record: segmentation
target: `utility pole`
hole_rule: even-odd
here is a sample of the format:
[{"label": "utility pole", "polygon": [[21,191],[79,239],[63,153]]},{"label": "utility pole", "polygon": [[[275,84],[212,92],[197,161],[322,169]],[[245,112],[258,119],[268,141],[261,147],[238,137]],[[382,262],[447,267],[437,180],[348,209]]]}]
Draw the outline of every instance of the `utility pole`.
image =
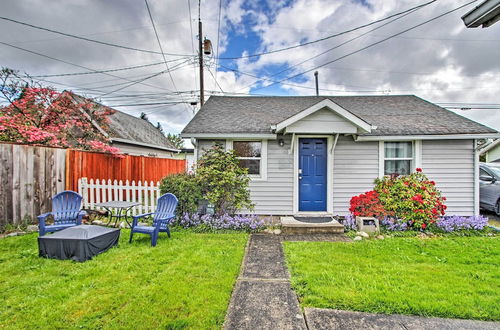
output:
[{"label": "utility pole", "polygon": [[202,23],[200,17],[199,19],[199,33],[198,37],[199,41],[199,61],[200,73],[199,71],[200,79],[200,107],[203,106],[204,102],[204,90],[203,63],[203,44]]}]

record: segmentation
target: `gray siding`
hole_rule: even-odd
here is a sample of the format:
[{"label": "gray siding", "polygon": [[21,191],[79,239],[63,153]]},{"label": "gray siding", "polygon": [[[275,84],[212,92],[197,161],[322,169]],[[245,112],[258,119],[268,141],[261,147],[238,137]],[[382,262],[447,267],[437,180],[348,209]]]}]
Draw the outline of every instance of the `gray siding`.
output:
[{"label": "gray siding", "polygon": [[473,140],[434,140],[430,141],[422,141],[422,167],[424,172],[430,179],[435,181],[437,187],[447,199],[446,204],[448,208],[446,212],[449,215],[473,215],[474,211],[474,157]]},{"label": "gray siding", "polygon": [[373,189],[374,185],[374,181],[378,176],[379,166],[378,142],[356,142],[350,137],[340,136],[334,152],[333,185],[333,215],[347,215],[351,197]]},{"label": "gray siding", "polygon": [[279,147],[277,140],[268,140],[267,181],[252,180],[250,184],[251,197],[255,205],[254,211],[256,214],[277,215],[287,215],[293,213],[293,154],[288,153],[291,142],[291,136],[284,137],[285,143],[283,147]]},{"label": "gray siding", "polygon": [[358,128],[344,118],[338,115],[332,111],[327,109],[322,109],[310,115],[291,125],[286,128],[286,132],[305,133],[313,132],[316,134],[330,134],[334,132],[347,133],[356,133]]},{"label": "gray siding", "polygon": [[[293,154],[288,153],[291,141],[291,136],[284,137],[285,145],[281,148],[276,140],[268,140],[267,179],[266,181],[260,181],[257,179],[252,179],[250,186],[251,198],[255,205],[254,213],[258,214],[273,215],[284,215],[293,213],[292,195],[293,193]],[[198,140],[198,158],[202,155],[203,151],[211,147],[217,141],[213,140]],[[216,140],[220,143],[225,146],[225,140]]]},{"label": "gray siding", "polygon": [[[422,153],[421,166],[430,179],[436,181],[438,187],[447,199],[447,215],[472,215],[474,210],[474,156],[472,140],[433,140],[431,141],[422,141]],[[350,136],[340,136],[334,152],[333,185],[333,215],[347,215],[351,197],[373,189],[375,179],[379,174],[379,151],[378,142],[355,142]],[[288,153],[291,141],[291,136],[285,136],[285,147],[280,147],[276,140],[268,140],[267,181],[252,180],[250,184],[251,197],[255,205],[254,213],[258,214],[273,215],[288,215],[293,213],[293,154]],[[205,140],[200,140],[198,147],[199,151],[212,145],[213,141]]]}]

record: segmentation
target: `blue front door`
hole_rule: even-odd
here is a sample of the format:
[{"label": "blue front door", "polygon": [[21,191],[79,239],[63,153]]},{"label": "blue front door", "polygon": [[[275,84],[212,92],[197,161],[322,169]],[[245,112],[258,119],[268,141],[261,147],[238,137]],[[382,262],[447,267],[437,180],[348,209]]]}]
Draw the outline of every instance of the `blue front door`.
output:
[{"label": "blue front door", "polygon": [[327,211],[327,140],[323,138],[300,138],[299,141],[299,199],[299,211]]}]

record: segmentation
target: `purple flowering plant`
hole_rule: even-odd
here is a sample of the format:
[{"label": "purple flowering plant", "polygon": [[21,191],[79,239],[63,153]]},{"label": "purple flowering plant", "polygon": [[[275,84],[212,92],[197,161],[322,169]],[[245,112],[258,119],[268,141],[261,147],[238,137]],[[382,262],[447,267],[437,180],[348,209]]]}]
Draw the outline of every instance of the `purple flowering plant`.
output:
[{"label": "purple flowering plant", "polygon": [[344,229],[345,231],[356,230],[356,216],[353,215],[353,214],[349,214],[345,216],[342,222],[343,226],[344,224]]},{"label": "purple flowering plant", "polygon": [[255,232],[265,228],[265,220],[255,215],[231,215],[227,214],[219,215],[212,215],[208,214],[202,215],[194,213],[185,213],[177,220],[176,224],[184,228],[192,228],[198,231],[230,230],[236,230],[250,232]]},{"label": "purple flowering plant", "polygon": [[488,218],[484,216],[480,215],[476,216],[461,216],[455,215],[453,216],[445,216],[440,218],[435,224],[437,228],[445,232],[451,232],[463,230],[482,230],[488,226]]},{"label": "purple flowering plant", "polygon": [[[436,222],[426,228],[428,230],[438,232],[443,232],[447,233],[463,231],[482,231],[488,227],[488,218],[482,215],[474,216],[464,216],[455,215],[451,216],[445,216],[438,218]],[[412,230],[412,226],[408,223],[394,217],[385,217],[380,220],[380,225],[384,230],[394,232],[400,232]],[[356,225],[355,216],[349,213],[342,222],[346,231],[352,230],[356,230]]]}]

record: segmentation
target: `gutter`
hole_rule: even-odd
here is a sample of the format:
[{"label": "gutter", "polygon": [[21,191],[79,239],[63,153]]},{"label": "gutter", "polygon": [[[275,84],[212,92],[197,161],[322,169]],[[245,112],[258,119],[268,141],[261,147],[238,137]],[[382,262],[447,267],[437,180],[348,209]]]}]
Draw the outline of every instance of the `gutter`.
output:
[{"label": "gutter", "polygon": [[243,138],[253,138],[270,139],[274,140],[277,138],[277,134],[261,133],[181,133],[181,138],[213,139],[220,139]]},{"label": "gutter", "polygon": [[500,20],[500,0],[486,0],[467,13],[461,17],[463,21],[467,28],[475,28],[481,26],[484,28],[488,27]]},{"label": "gutter", "polygon": [[127,144],[134,145],[142,146],[151,148],[158,149],[179,153],[181,152],[181,150],[173,148],[164,147],[156,145],[145,143],[139,142],[121,138],[111,138],[111,141],[114,142],[118,142]]},{"label": "gutter", "polygon": [[355,137],[355,141],[393,141],[416,140],[446,140],[469,139],[479,139],[496,138],[500,138],[500,133],[483,133],[479,134],[458,134],[440,135],[438,134],[432,135],[379,135],[381,136],[371,135],[363,136],[363,135]]}]

